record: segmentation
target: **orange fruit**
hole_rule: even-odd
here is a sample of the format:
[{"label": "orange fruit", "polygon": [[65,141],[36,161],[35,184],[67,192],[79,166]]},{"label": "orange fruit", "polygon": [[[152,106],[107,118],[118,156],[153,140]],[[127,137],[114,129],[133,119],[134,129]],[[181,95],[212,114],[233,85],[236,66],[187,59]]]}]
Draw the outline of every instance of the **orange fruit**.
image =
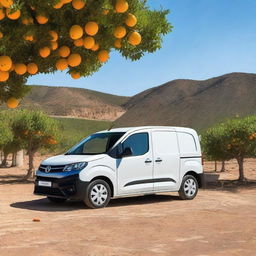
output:
[{"label": "orange fruit", "polygon": [[137,19],[136,16],[132,15],[134,14],[129,13],[127,16],[126,21],[125,19],[125,24],[130,27],[134,27],[137,23]]},{"label": "orange fruit", "polygon": [[12,97],[8,99],[6,103],[8,108],[14,109],[15,108],[19,105],[19,100],[13,97]]},{"label": "orange fruit", "polygon": [[116,39],[114,43],[115,48],[116,48],[120,49],[122,46],[121,42],[123,41],[120,39]]},{"label": "orange fruit", "polygon": [[14,0],[1,0],[0,3],[6,8],[10,8],[11,6],[11,4],[12,6],[14,2],[12,1]]},{"label": "orange fruit", "polygon": [[71,54],[68,58],[68,65],[72,67],[75,67],[80,65],[82,61],[82,59],[80,55],[81,54],[78,54],[74,53],[76,54]]},{"label": "orange fruit", "polygon": [[63,5],[62,1],[60,1],[52,7],[55,9],[59,9],[63,7]]},{"label": "orange fruit", "polygon": [[0,82],[4,82],[8,80],[9,78],[9,72],[5,71],[0,71]]},{"label": "orange fruit", "polygon": [[103,63],[107,61],[109,58],[109,54],[107,50],[101,50],[98,54],[98,60]]},{"label": "orange fruit", "polygon": [[3,20],[5,17],[5,13],[3,9],[3,8],[0,7],[0,20]]},{"label": "orange fruit", "polygon": [[49,31],[49,35],[52,37],[51,41],[57,41],[58,40],[58,36],[57,32],[53,31]]},{"label": "orange fruit", "polygon": [[19,75],[24,75],[27,71],[27,66],[25,64],[21,63],[16,63],[18,64],[15,64],[14,68],[15,72]]},{"label": "orange fruit", "polygon": [[123,38],[124,36],[125,38],[126,32],[126,28],[122,26],[119,26],[115,28],[114,32],[114,36],[119,39]]},{"label": "orange fruit", "polygon": [[72,2],[72,0],[61,0],[62,3],[65,4]]},{"label": "orange fruit", "polygon": [[9,19],[13,20],[17,20],[21,15],[21,11],[19,10],[14,11],[10,9],[6,9],[6,14]]},{"label": "orange fruit", "polygon": [[50,54],[51,52],[49,47],[44,47],[39,50],[39,55],[43,58],[47,58]]},{"label": "orange fruit", "polygon": [[14,71],[15,65],[14,63],[13,63],[9,71],[12,72],[10,71]]},{"label": "orange fruit", "polygon": [[109,11],[109,9],[105,9],[102,11],[103,15],[108,15]]},{"label": "orange fruit", "polygon": [[4,35],[2,34],[4,33],[0,32],[0,39],[2,39]]},{"label": "orange fruit", "polygon": [[88,35],[93,36],[97,34],[99,29],[99,27],[97,23],[92,21],[90,22],[88,22],[85,26],[85,31]]},{"label": "orange fruit", "polygon": [[93,37],[89,36],[90,37],[85,37],[84,42],[84,46],[86,49],[90,49],[95,45],[95,41]]},{"label": "orange fruit", "polygon": [[33,24],[33,18],[23,18],[22,20],[22,24],[26,25]]},{"label": "orange fruit", "polygon": [[27,66],[27,71],[28,73],[33,75],[37,73],[38,72],[38,68],[37,64],[33,63],[29,63]]},{"label": "orange fruit", "polygon": [[122,0],[117,0],[116,2],[115,9],[117,13],[123,13],[127,11],[129,7],[128,3],[126,2],[128,1]]},{"label": "orange fruit", "polygon": [[73,25],[70,29],[69,34],[71,39],[75,40],[80,38],[82,37],[84,32],[83,33],[83,28],[81,26],[77,25]]},{"label": "orange fruit", "polygon": [[30,41],[30,42],[34,40],[33,35],[25,35],[24,38],[26,41]]},{"label": "orange fruit", "polygon": [[48,22],[48,18],[46,16],[42,15],[38,15],[37,17],[36,15],[36,19],[39,24],[46,24]]},{"label": "orange fruit", "polygon": [[0,70],[3,71],[9,71],[12,67],[12,61],[10,57],[8,56],[0,56]]},{"label": "orange fruit", "polygon": [[73,8],[77,10],[79,10],[83,8],[84,8],[85,4],[85,2],[81,0],[73,0],[72,3]]},{"label": "orange fruit", "polygon": [[66,46],[61,46],[63,47],[60,47],[58,52],[61,57],[65,58],[69,56],[70,54],[70,48]]},{"label": "orange fruit", "polygon": [[53,41],[51,41],[51,48],[52,50],[56,50],[58,47],[58,43]]},{"label": "orange fruit", "polygon": [[83,46],[84,42],[83,38],[78,39],[74,40],[74,45],[78,47],[79,47]]},{"label": "orange fruit", "polygon": [[133,32],[129,35],[128,40],[128,41],[130,44],[135,46],[140,44],[142,40],[141,35],[137,32]]},{"label": "orange fruit", "polygon": [[75,79],[79,79],[81,77],[79,72],[72,71],[71,73],[70,73],[72,78]]},{"label": "orange fruit", "polygon": [[97,51],[99,48],[99,44],[97,43],[95,43],[93,47],[90,49],[93,51]]},{"label": "orange fruit", "polygon": [[56,67],[57,69],[62,71],[68,68],[68,64],[67,59],[61,58],[63,59],[59,59],[56,63]]}]

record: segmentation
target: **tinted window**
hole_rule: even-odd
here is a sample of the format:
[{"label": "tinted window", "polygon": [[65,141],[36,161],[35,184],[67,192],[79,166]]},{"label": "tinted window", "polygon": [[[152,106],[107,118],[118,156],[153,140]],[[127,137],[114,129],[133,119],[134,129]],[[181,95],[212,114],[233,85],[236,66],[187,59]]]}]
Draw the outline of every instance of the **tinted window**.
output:
[{"label": "tinted window", "polygon": [[131,148],[133,153],[132,155],[135,156],[144,155],[149,149],[149,140],[148,133],[140,133],[132,135],[125,140],[125,142],[123,142],[123,149],[127,148],[125,147],[129,147]]}]

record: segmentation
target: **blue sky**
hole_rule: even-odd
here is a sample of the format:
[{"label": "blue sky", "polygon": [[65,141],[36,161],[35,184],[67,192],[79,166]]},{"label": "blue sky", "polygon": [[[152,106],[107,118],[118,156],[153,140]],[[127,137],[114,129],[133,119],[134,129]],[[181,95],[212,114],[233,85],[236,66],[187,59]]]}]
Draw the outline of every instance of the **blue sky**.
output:
[{"label": "blue sky", "polygon": [[64,73],[58,72],[52,75],[38,75],[30,78],[27,84],[35,84],[57,86],[68,86],[85,88],[120,95],[125,95],[130,96],[152,87],[159,85],[172,80],[181,78],[201,80],[232,72],[242,72],[255,73],[256,67],[256,0],[148,0],[148,3],[151,8],[158,9],[162,7],[165,9],[171,9],[171,14],[167,17],[174,27],[173,32],[166,36],[164,40],[162,49],[152,54],[147,54],[140,60],[136,62],[127,61],[115,52],[111,52],[111,58],[105,66],[91,77],[74,80]]}]

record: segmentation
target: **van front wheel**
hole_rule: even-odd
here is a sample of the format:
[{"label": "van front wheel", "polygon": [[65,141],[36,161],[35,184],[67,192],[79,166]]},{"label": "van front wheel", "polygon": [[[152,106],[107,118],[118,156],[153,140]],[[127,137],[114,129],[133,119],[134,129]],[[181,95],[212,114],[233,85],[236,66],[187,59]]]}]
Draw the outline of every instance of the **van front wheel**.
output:
[{"label": "van front wheel", "polygon": [[198,190],[198,183],[195,177],[191,175],[188,175],[184,176],[179,192],[179,197],[183,200],[191,200],[195,198],[197,194]]},{"label": "van front wheel", "polygon": [[84,202],[89,208],[102,208],[107,206],[110,200],[111,196],[111,191],[110,187],[106,181],[98,179],[91,182],[87,188],[85,197]]}]

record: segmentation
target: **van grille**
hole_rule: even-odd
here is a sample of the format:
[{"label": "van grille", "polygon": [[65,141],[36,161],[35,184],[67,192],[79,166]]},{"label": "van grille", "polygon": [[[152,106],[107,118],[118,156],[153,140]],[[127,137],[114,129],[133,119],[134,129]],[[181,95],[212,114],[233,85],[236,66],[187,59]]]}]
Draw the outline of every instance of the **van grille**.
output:
[{"label": "van grille", "polygon": [[[40,165],[39,167],[39,171],[47,173],[52,173],[63,172],[65,165]],[[50,170],[50,171],[47,170],[51,169]]]},{"label": "van grille", "polygon": [[64,197],[65,195],[63,194],[59,188],[46,188],[48,187],[35,186],[35,187],[34,193],[36,194],[40,194],[52,196]]}]

